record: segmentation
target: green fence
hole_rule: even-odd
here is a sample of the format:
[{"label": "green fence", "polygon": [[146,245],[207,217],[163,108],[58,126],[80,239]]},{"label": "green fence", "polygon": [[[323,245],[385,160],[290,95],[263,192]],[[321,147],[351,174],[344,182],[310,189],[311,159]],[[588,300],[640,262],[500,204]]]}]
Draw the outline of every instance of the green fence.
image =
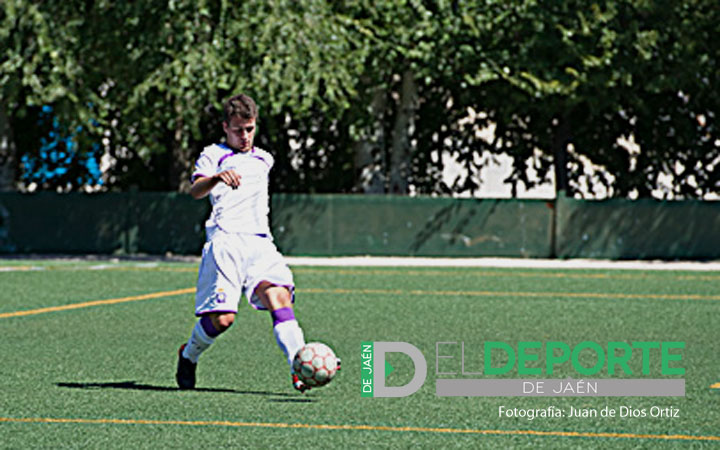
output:
[{"label": "green fence", "polygon": [[[554,202],[530,200],[458,199],[419,197],[344,195],[303,195],[275,194],[272,200],[272,228],[279,248],[287,255],[396,255],[476,257],[484,256],[636,259],[720,259],[720,202],[602,201],[583,201],[561,198]],[[132,192],[84,195],[44,193],[32,194],[0,193],[0,253],[11,253],[190,254],[199,255],[204,241],[203,223],[210,210],[208,200],[196,201],[186,194]]]},{"label": "green fence", "polygon": [[720,259],[720,202],[683,201],[663,202],[647,199],[632,201],[624,200],[588,201],[560,198],[557,202],[557,234],[556,245],[558,257],[569,258],[640,259],[684,259],[703,260]]},{"label": "green fence", "polygon": [[273,198],[272,229],[281,249],[290,254],[323,255],[412,255],[435,256],[489,256],[547,257],[550,253],[551,209],[542,201],[488,200],[436,198],[413,198],[396,196],[300,195],[278,195]]},{"label": "green fence", "polygon": [[25,194],[6,193],[0,194],[0,251],[6,253],[40,253],[163,254],[169,252],[180,254],[198,254],[202,247],[204,236],[203,223],[210,210],[208,203],[194,200],[189,196],[175,193],[145,193],[59,194],[45,193]]}]

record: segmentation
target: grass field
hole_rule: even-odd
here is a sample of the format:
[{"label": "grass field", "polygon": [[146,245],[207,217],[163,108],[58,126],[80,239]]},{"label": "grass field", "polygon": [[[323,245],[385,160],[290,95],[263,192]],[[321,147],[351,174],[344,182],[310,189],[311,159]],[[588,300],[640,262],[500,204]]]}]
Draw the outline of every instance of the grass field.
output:
[{"label": "grass field", "polygon": [[[73,448],[326,447],[522,447],[577,448],[700,447],[720,444],[720,327],[720,272],[456,268],[373,268],[293,267],[298,288],[296,313],[308,339],[327,342],[343,360],[343,370],[330,386],[301,395],[292,390],[283,358],[273,339],[270,317],[243,304],[235,325],[200,359],[196,391],[177,391],[174,382],[176,351],[192,329],[196,263],[40,261],[0,260],[0,356],[0,448],[69,447]],[[467,371],[479,370],[478,350],[484,341],[552,341],[576,344],[582,341],[685,341],[682,364],[686,369],[686,397],[439,397],[435,395],[435,344],[448,341],[465,343]],[[360,398],[361,341],[405,341],[417,346],[428,359],[428,377],[420,391],[405,398]],[[675,418],[499,418],[498,408],[545,408],[552,405],[561,408],[676,407],[680,412]],[[407,382],[413,366],[408,358],[396,353],[387,384],[399,386]],[[569,369],[544,378],[576,377]],[[506,377],[520,378],[515,371]]]}]

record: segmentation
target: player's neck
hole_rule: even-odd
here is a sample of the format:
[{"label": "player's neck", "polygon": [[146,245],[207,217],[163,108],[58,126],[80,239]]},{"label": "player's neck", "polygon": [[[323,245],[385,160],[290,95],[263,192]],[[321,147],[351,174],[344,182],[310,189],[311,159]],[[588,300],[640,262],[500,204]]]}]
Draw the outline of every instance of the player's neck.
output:
[{"label": "player's neck", "polygon": [[246,150],[242,150],[235,147],[230,146],[228,143],[224,143],[221,145],[237,154],[240,153],[249,153],[253,151],[254,150],[254,146],[252,146]]}]

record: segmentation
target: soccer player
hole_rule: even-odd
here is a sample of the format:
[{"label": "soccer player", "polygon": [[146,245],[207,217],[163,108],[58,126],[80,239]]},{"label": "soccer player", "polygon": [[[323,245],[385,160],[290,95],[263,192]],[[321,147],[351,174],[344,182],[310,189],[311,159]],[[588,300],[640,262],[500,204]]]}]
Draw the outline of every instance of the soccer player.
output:
[{"label": "soccer player", "polygon": [[293,314],[294,286],[292,274],[273,242],[268,219],[269,207],[268,178],[274,161],[271,154],[253,145],[258,115],[256,103],[245,94],[232,96],[224,105],[223,128],[227,142],[206,147],[197,160],[192,176],[191,194],[196,200],[210,196],[212,211],[205,225],[207,237],[203,250],[197,284],[195,314],[199,317],[187,342],[180,347],[176,378],[179,389],[194,389],[196,381],[195,373],[199,356],[224,332],[233,324],[243,292],[252,307],[259,310],[269,310],[272,318],[274,335],[290,366],[293,387],[301,393],[310,388],[292,372],[292,360],[297,351],[305,344],[303,332]]}]

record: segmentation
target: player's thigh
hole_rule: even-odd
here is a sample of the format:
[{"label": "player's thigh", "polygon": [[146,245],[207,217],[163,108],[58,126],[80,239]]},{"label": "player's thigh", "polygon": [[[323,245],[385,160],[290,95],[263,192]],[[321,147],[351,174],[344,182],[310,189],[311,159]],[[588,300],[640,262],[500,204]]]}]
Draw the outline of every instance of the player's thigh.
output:
[{"label": "player's thigh", "polygon": [[258,239],[255,245],[254,259],[248,265],[245,289],[246,297],[250,300],[250,304],[257,309],[276,309],[283,307],[291,306],[294,299],[294,282],[292,274],[283,257],[277,250],[272,241],[268,239],[262,240]]},{"label": "player's thigh", "polygon": [[244,276],[243,259],[231,239],[215,239],[209,242],[204,250],[198,278],[196,297],[196,314],[219,313],[237,313],[238,302],[242,294],[242,287],[244,283]]}]

